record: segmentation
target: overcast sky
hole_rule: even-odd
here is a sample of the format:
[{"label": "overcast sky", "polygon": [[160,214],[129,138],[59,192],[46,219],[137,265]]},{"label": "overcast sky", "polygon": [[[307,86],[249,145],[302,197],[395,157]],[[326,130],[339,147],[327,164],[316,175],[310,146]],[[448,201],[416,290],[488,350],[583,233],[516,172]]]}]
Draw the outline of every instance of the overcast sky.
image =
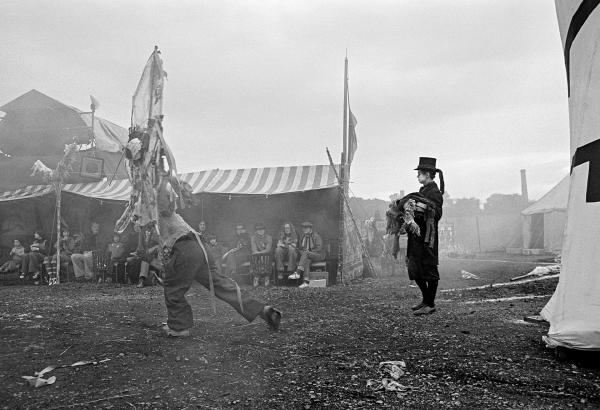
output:
[{"label": "overcast sky", "polygon": [[520,168],[528,169],[530,197],[537,199],[569,172],[568,114],[565,72],[553,0],[393,1],[133,1],[129,0],[73,1],[3,0],[0,15],[0,105],[34,88],[68,104],[87,110],[91,93],[102,103],[98,115],[128,128],[130,120],[131,98],[145,63],[155,44],[162,50],[165,68],[169,76],[165,92],[165,135],[174,152],[181,171],[290,165],[327,164],[326,145],[338,161],[342,145],[343,69],[346,47],[349,56],[351,105],[358,120],[357,132],[359,146],[352,169],[352,191],[359,196],[387,199],[390,192],[417,190],[415,168],[419,156],[435,156],[445,173],[447,190],[454,197],[477,197],[484,200],[492,193],[520,193]]}]

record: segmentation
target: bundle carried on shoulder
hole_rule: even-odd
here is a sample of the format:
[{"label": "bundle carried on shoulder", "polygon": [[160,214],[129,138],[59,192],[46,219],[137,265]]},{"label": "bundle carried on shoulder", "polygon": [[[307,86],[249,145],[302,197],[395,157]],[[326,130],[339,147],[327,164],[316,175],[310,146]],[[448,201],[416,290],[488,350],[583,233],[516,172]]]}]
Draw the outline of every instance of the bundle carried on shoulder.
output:
[{"label": "bundle carried on shoulder", "polygon": [[425,242],[428,243],[430,247],[434,247],[435,237],[435,204],[418,192],[411,193],[400,199],[390,204],[389,209],[386,213],[387,225],[387,234],[400,235],[406,233],[416,236],[421,236],[421,229],[415,220],[416,214],[422,214],[426,222]]}]

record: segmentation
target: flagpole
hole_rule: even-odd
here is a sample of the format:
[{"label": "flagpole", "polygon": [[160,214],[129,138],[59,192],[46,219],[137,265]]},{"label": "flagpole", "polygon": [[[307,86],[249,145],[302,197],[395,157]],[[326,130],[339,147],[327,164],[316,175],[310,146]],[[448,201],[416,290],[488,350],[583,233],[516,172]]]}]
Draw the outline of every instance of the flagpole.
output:
[{"label": "flagpole", "polygon": [[339,241],[338,245],[339,249],[338,260],[338,269],[341,283],[343,283],[343,260],[345,241],[344,229],[345,221],[344,192],[346,187],[345,183],[346,175],[346,168],[348,144],[348,140],[347,136],[348,132],[348,68],[347,50],[346,53],[344,71],[344,90],[343,113],[343,150],[341,155],[340,172],[338,180],[340,191],[340,206],[339,213],[340,217],[339,232]]},{"label": "flagpole", "polygon": [[348,156],[347,149],[348,151],[348,60],[347,55],[345,59],[344,82],[344,96],[343,119],[343,165],[345,166],[347,162]]}]

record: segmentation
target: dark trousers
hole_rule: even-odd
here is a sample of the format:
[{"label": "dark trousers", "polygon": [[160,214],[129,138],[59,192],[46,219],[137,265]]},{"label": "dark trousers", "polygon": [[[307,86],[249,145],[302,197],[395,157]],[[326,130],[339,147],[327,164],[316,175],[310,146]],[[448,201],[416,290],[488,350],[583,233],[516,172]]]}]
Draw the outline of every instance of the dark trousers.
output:
[{"label": "dark trousers", "polygon": [[39,272],[41,269],[45,256],[38,252],[31,252],[23,255],[22,260],[21,268],[21,272],[25,274]]},{"label": "dark trousers", "polygon": [[323,255],[321,254],[309,251],[301,251],[300,259],[298,265],[299,269],[304,272],[304,280],[310,280],[310,267],[312,262],[319,262],[325,259]]},{"label": "dark trousers", "polygon": [[265,304],[257,300],[250,298],[242,293],[241,298],[241,307],[238,298],[237,288],[234,281],[218,273],[212,256],[208,253],[208,265],[204,253],[195,238],[185,237],[174,244],[171,258],[165,266],[164,294],[168,315],[167,323],[170,328],[177,331],[184,330],[193,327],[193,316],[191,307],[185,298],[185,294],[195,280],[206,288],[210,290],[209,275],[209,268],[212,274],[214,289],[216,297],[226,302],[251,323],[262,311]]},{"label": "dark trousers", "polygon": [[423,302],[427,305],[431,307],[435,307],[435,299],[437,291],[438,285],[438,280],[428,280],[416,279],[415,281],[419,287],[422,293],[423,297]]},{"label": "dark trousers", "polygon": [[296,268],[297,262],[297,258],[298,254],[296,249],[292,247],[285,248],[281,247],[277,247],[275,251],[276,268],[278,272],[285,272],[285,266],[284,264],[287,260],[288,266],[288,271],[293,272]]},{"label": "dark trousers", "polygon": [[250,252],[246,249],[240,249],[240,250],[229,253],[226,258],[227,274],[230,275],[236,274],[242,264],[250,261]]}]

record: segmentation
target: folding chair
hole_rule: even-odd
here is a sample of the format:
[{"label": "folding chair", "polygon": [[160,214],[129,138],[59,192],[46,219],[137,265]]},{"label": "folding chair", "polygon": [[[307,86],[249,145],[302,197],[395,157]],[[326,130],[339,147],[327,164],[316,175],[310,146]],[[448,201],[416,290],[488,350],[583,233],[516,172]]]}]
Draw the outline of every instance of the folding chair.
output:
[{"label": "folding chair", "polygon": [[253,279],[254,286],[258,286],[257,279],[263,277],[270,280],[273,271],[272,260],[272,256],[269,254],[263,254],[259,255],[251,255],[250,266],[250,273]]}]

